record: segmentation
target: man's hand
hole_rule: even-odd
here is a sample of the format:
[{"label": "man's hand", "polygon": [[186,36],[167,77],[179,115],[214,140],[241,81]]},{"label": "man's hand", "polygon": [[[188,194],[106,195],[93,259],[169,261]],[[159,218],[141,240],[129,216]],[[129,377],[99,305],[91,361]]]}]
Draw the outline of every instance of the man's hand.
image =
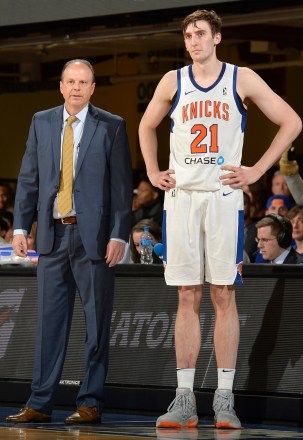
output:
[{"label": "man's hand", "polygon": [[288,154],[292,147],[291,145],[287,150],[283,153],[279,162],[279,166],[281,173],[282,173],[287,176],[293,175],[298,173],[299,169],[299,168],[298,164],[296,160],[289,160],[288,158]]},{"label": "man's hand", "polygon": [[175,187],[176,183],[175,179],[170,174],[174,174],[174,170],[170,169],[161,172],[161,171],[154,173],[149,173],[148,176],[152,185],[161,189],[162,190],[168,190]]},{"label": "man's hand", "polygon": [[25,235],[21,234],[17,234],[13,236],[12,246],[16,255],[20,257],[26,257],[27,255],[28,246],[27,245],[27,238]]},{"label": "man's hand", "polygon": [[237,189],[243,186],[251,184],[257,181],[262,175],[261,171],[254,167],[247,167],[243,166],[237,167],[228,165],[224,165],[220,168],[225,171],[229,171],[231,172],[220,176],[220,180],[222,181],[223,185],[228,185],[232,188]]},{"label": "man's hand", "polygon": [[122,259],[124,255],[126,243],[121,242],[116,240],[110,240],[107,246],[107,249],[105,257],[106,263],[110,266],[108,267],[112,267],[119,263]]}]

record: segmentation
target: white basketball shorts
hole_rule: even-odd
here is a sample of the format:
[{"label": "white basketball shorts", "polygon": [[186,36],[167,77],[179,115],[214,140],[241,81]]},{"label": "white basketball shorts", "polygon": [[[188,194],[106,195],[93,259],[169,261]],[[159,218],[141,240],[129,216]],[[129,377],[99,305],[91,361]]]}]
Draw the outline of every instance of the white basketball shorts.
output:
[{"label": "white basketball shorts", "polygon": [[206,281],[212,284],[223,285],[231,285],[242,282],[242,270],[244,235],[243,191],[239,189],[234,190],[228,186],[222,186],[220,190],[211,192],[184,190],[178,188],[172,189],[165,194],[163,228],[165,278],[167,285],[180,286],[200,285]]}]

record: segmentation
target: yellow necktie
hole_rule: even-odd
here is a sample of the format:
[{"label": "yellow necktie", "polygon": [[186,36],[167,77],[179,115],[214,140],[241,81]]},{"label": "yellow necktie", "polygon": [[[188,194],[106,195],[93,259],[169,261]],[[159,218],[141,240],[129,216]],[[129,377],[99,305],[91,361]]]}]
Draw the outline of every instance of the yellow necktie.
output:
[{"label": "yellow necktie", "polygon": [[73,176],[73,158],[74,142],[73,129],[71,125],[77,118],[74,116],[70,116],[67,120],[63,138],[61,171],[59,192],[58,193],[58,210],[62,217],[66,216],[72,209],[72,198]]}]

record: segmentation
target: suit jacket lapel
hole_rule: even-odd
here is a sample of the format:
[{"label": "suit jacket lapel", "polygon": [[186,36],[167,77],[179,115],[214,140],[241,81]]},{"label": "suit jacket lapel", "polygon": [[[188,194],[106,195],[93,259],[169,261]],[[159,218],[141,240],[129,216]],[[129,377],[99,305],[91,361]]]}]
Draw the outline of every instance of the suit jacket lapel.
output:
[{"label": "suit jacket lapel", "polygon": [[80,169],[87,150],[90,144],[92,138],[95,132],[98,122],[97,113],[93,111],[93,106],[89,105],[89,107],[85,122],[82,136],[80,141],[80,145],[79,152],[76,165],[75,174],[75,179],[76,179]]},{"label": "suit jacket lapel", "polygon": [[[53,158],[56,172],[56,176],[60,179],[60,171],[61,149],[61,136],[63,120],[63,105],[55,110],[52,116],[51,123],[51,137],[53,153]],[[59,185],[59,180],[58,183]]]}]

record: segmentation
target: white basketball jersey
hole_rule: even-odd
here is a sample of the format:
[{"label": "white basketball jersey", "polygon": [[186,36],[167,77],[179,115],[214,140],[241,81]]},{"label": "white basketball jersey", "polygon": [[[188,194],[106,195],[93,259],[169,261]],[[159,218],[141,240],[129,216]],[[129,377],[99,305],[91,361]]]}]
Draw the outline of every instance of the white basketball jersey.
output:
[{"label": "white basketball jersey", "polygon": [[215,191],[220,189],[219,176],[224,173],[220,168],[222,164],[239,166],[241,162],[244,134],[247,113],[236,91],[237,66],[223,62],[221,72],[214,84],[207,88],[203,88],[196,83],[192,71],[192,65],[186,66],[181,69],[177,70],[178,88],[176,99],[169,113],[172,120],[170,138],[170,162],[169,167],[175,170],[176,187],[184,189],[208,191]]}]

